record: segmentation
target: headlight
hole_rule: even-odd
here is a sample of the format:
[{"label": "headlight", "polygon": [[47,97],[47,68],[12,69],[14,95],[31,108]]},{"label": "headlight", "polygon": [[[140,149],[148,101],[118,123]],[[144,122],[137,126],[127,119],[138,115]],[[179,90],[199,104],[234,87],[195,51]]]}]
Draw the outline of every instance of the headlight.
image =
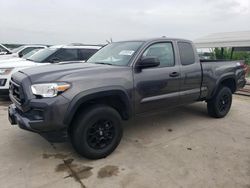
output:
[{"label": "headlight", "polygon": [[11,72],[13,68],[0,68],[0,75],[7,75],[11,73],[9,72]]},{"label": "headlight", "polygon": [[35,84],[31,86],[32,93],[35,95],[44,97],[49,98],[54,97],[70,88],[70,84],[66,83],[43,83],[41,84]]}]

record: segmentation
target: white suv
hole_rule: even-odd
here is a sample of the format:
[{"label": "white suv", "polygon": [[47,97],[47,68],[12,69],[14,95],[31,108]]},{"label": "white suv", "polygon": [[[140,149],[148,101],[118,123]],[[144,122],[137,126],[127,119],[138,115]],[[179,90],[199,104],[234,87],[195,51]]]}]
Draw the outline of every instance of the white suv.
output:
[{"label": "white suv", "polygon": [[75,62],[83,62],[93,55],[93,54],[99,50],[102,46],[92,45],[77,45],[79,46],[71,45],[67,45],[63,46],[54,46],[40,50],[33,55],[27,58],[28,59],[10,61],[10,60],[0,63],[0,96],[4,96],[8,95],[9,83],[12,74],[20,70],[37,66],[45,65],[53,63],[66,62],[74,61]]},{"label": "white suv", "polygon": [[42,45],[23,45],[25,46],[21,46],[17,48],[16,48],[11,51],[12,53],[7,54],[3,55],[0,56],[0,60],[2,60],[14,58],[21,57],[35,49],[43,49],[47,47],[48,46]]}]

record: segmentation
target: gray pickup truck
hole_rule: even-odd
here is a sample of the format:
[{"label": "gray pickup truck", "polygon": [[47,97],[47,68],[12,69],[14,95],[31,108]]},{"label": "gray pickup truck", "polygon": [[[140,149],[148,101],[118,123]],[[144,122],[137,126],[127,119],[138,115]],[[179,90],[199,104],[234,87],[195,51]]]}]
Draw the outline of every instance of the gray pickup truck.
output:
[{"label": "gray pickup truck", "polygon": [[162,111],[169,108],[200,101],[206,101],[209,116],[222,118],[229,112],[232,101],[232,94],[239,88],[243,88],[246,82],[245,77],[244,64],[237,61],[217,61],[200,62],[194,46],[190,40],[163,38],[147,40],[137,40],[112,43],[104,47],[90,58],[86,63],[57,64],[22,70],[12,76],[10,87],[10,98],[14,104],[9,106],[9,121],[13,124],[18,124],[20,128],[39,133],[50,133],[65,130],[68,134],[73,146],[78,153],[87,158],[96,159],[108,156],[118,145],[122,136],[122,129],[121,122],[137,115],[155,111]]}]

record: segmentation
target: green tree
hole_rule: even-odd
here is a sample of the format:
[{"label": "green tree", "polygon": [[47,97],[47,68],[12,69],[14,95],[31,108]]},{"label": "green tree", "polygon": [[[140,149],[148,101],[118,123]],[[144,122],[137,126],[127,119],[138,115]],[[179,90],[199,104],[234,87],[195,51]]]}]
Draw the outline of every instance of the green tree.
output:
[{"label": "green tree", "polygon": [[[224,59],[228,60],[232,58],[231,57],[232,48],[214,48],[213,52],[216,59]],[[244,60],[246,64],[250,65],[250,52],[246,51],[234,51],[233,53],[232,60]],[[223,50],[223,54],[222,52]]]}]

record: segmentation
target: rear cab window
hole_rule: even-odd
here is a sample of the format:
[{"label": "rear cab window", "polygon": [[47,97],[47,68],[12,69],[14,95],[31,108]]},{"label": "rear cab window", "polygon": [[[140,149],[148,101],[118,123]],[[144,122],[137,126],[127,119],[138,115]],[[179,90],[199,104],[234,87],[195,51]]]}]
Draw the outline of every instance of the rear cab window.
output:
[{"label": "rear cab window", "polygon": [[195,56],[193,47],[191,43],[187,42],[177,42],[180,56],[180,60],[182,65],[187,65],[194,64],[195,62]]}]

